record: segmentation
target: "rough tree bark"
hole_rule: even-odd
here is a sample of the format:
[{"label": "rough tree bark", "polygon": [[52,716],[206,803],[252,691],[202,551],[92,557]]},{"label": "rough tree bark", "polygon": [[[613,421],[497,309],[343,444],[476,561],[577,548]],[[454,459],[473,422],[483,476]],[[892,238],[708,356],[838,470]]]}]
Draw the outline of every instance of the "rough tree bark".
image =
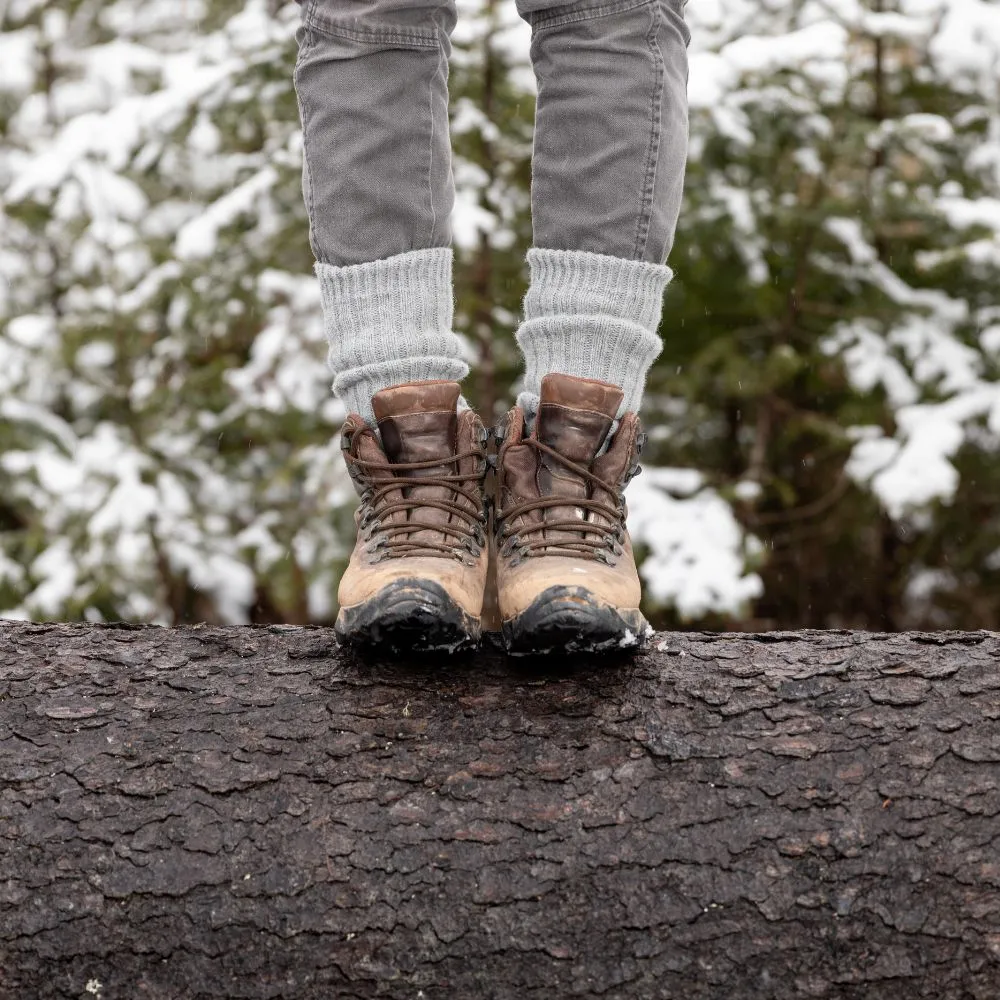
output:
[{"label": "rough tree bark", "polygon": [[513,664],[492,653],[454,664],[362,663],[337,650],[330,632],[312,629],[126,628],[8,624],[0,626],[0,998],[427,998],[848,998],[997,998],[1000,986],[1000,636],[986,632],[890,635],[843,632],[661,635],[635,664]]}]

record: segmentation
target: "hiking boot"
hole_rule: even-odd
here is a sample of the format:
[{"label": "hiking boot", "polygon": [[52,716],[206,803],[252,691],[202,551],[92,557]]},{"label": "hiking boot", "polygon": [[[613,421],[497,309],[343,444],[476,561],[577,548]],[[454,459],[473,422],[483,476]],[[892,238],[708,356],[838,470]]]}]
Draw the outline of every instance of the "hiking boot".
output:
[{"label": "hiking boot", "polygon": [[498,459],[498,510],[496,516],[497,579],[504,641],[509,653],[523,656],[558,651],[594,652],[640,647],[652,632],[640,611],[641,587],[626,526],[625,486],[640,470],[636,459],[644,440],[636,414],[626,414],[609,440],[623,395],[618,386],[554,373],[543,379],[534,430],[526,437],[524,412],[516,407],[508,414]]},{"label": "hiking boot", "polygon": [[372,398],[378,434],[358,414],[347,417],[342,443],[348,468],[362,501],[355,517],[359,536],[339,589],[340,610],[336,626],[338,637],[351,644],[386,648],[398,652],[458,651],[478,645],[488,560],[488,518],[483,486],[486,469],[486,431],[473,411],[457,412],[460,388],[457,382],[436,381],[406,384],[383,390]]}]

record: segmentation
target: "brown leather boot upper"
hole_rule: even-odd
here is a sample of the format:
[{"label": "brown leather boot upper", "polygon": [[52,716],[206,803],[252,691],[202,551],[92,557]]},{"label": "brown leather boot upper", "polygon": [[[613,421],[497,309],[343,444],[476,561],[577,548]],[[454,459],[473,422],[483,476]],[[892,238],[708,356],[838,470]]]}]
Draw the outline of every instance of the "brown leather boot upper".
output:
[{"label": "brown leather boot upper", "polygon": [[581,588],[599,604],[618,609],[639,609],[641,588],[625,523],[627,510],[623,494],[626,483],[638,472],[637,455],[641,447],[641,430],[636,414],[625,414],[609,443],[608,438],[624,396],[619,388],[600,382],[553,374],[543,379],[539,409],[531,436],[525,436],[524,413],[517,407],[509,413],[498,463],[499,489],[497,544],[498,585],[502,618],[506,621],[521,613],[551,587]]},{"label": "brown leather boot upper", "polygon": [[487,562],[487,519],[483,488],[486,469],[485,434],[482,423],[473,411],[456,411],[461,388],[454,382],[423,382],[391,387],[372,397],[378,434],[358,415],[349,416],[344,428],[343,445],[347,465],[362,501],[356,516],[359,538],[341,583],[339,598],[342,608],[362,604],[399,579],[428,580],[440,585],[460,608],[475,619],[481,614]]}]

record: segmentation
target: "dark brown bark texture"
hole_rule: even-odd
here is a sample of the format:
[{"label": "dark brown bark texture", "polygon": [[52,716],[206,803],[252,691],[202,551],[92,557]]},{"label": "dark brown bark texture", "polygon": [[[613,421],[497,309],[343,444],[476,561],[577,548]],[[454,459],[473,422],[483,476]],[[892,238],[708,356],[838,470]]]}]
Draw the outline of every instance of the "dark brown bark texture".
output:
[{"label": "dark brown bark texture", "polygon": [[0,626],[0,998],[198,999],[205,998],[664,998],[746,1000],[796,998],[997,998],[1000,994],[1000,637],[994,633],[879,634],[839,631],[756,634],[668,633],[634,662],[514,664],[493,651],[454,663],[367,663],[339,650],[330,631],[310,628],[185,628],[7,625]]}]

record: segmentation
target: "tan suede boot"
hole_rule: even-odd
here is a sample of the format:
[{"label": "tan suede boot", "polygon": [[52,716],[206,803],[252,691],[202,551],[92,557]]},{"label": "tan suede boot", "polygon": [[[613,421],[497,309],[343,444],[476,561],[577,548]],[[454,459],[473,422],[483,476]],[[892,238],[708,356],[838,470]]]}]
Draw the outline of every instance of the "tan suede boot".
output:
[{"label": "tan suede boot", "polygon": [[387,388],[372,398],[378,434],[357,414],[347,418],[343,439],[345,459],[362,501],[355,518],[359,537],[339,589],[340,612],[335,629],[342,640],[353,644],[383,647],[399,652],[457,651],[478,645],[488,561],[488,517],[483,487],[487,467],[485,447],[487,435],[479,418],[471,411],[457,412],[460,388],[457,382],[419,382]]},{"label": "tan suede boot", "polygon": [[510,654],[531,655],[560,650],[593,652],[640,647],[652,632],[639,609],[641,588],[626,526],[625,484],[640,470],[636,459],[644,441],[636,414],[625,414],[611,441],[607,441],[624,396],[618,386],[554,373],[542,380],[539,409],[532,434],[526,437],[524,413],[517,407],[508,414],[498,459],[498,508],[496,522],[497,576],[503,636]]}]

